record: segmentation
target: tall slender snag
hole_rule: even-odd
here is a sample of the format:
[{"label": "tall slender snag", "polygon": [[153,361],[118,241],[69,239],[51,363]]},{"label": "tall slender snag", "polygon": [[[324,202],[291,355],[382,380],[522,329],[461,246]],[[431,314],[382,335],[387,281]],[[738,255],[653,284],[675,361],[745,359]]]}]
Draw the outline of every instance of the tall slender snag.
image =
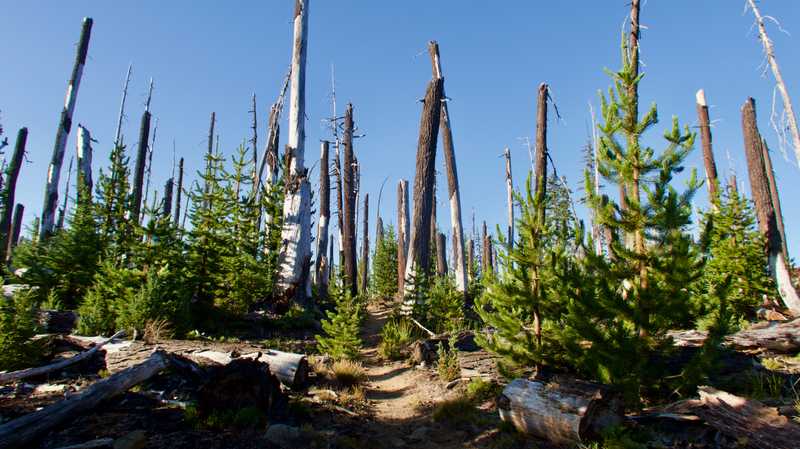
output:
[{"label": "tall slender snag", "polygon": [[164,196],[162,210],[162,216],[168,218],[171,214],[174,184],[174,180],[171,176],[165,183],[164,192]]},{"label": "tall slender snag", "polygon": [[135,223],[139,222],[142,201],[142,197],[145,168],[147,157],[147,151],[149,140],[151,114],[147,109],[142,114],[137,152],[137,158],[134,171],[133,188],[133,195],[131,207],[131,220]]},{"label": "tall slender snag", "polygon": [[767,243],[766,248],[771,273],[775,279],[779,293],[786,307],[795,315],[800,315],[800,299],[792,284],[786,261],[782,252],[781,236],[777,228],[776,214],[771,195],[770,187],[767,180],[765,164],[763,158],[762,141],[757,125],[755,106],[755,101],[750,97],[742,107],[742,124],[745,150],[752,195],[759,224],[759,230],[764,236]]},{"label": "tall slender snag", "polygon": [[547,135],[547,121],[548,117],[547,102],[549,92],[549,88],[547,84],[543,83],[538,87],[537,106],[536,137],[536,155],[534,172],[535,176],[535,195],[542,199],[541,206],[538,211],[540,224],[544,222],[544,211],[547,183],[547,162],[548,158]]},{"label": "tall slender snag", "polygon": [[304,126],[305,120],[305,84],[309,4],[309,0],[296,0],[294,15],[294,37],[290,83],[291,87],[289,103],[289,127],[288,146],[291,150],[292,155],[287,175],[287,188],[283,210],[283,226],[281,234],[282,243],[279,258],[278,290],[284,297],[293,297],[298,303],[305,304],[311,295],[310,273],[311,263],[311,189],[304,162],[305,158],[304,150],[305,136]]},{"label": "tall slender snag", "polygon": [[93,20],[87,17],[83,19],[83,23],[80,38],[77,49],[76,57],[68,86],[64,105],[57,130],[52,157],[49,165],[39,232],[40,240],[45,240],[53,231],[55,224],[55,217],[58,200],[58,190],[60,175],[68,137],[71,129],[72,120],[79,88],[87,56]]},{"label": "tall slender snag", "polygon": [[60,230],[64,228],[65,215],[68,209],[69,195],[71,183],[71,177],[74,158],[75,157],[71,157],[68,167],[65,188],[63,203],[62,207],[59,209],[58,214],[56,225],[56,230]]},{"label": "tall slender snag", "polygon": [[482,232],[482,240],[481,238],[482,245],[481,264],[482,272],[484,276],[488,275],[491,269],[491,263],[490,238],[487,231],[487,225],[485,221],[483,221]]},{"label": "tall slender snag", "polygon": [[369,227],[369,194],[365,192],[363,204],[363,220],[362,218],[363,225],[362,230],[363,234],[362,238],[361,273],[361,278],[360,293],[366,296],[368,292],[369,268],[369,235],[368,231]]},{"label": "tall slender snag", "polygon": [[91,144],[92,140],[90,132],[88,129],[79,124],[78,126],[77,151],[78,170],[77,179],[79,183],[83,183],[84,189],[84,194],[91,198],[93,186],[92,173],[92,149]]},{"label": "tall slender snag", "polygon": [[444,233],[439,232],[436,237],[436,246],[437,256],[436,263],[437,277],[444,278],[447,274],[448,270],[447,263],[446,250],[447,252],[446,243],[446,237]]},{"label": "tall slender snag", "polygon": [[[416,165],[413,196],[414,200],[409,250],[407,256],[405,276],[407,280],[412,279],[417,270],[427,275],[430,271],[430,226],[434,192],[436,148],[440,123],[443,79],[435,78],[429,82],[423,104],[416,160]],[[407,293],[413,292],[414,285],[407,282],[404,287]],[[410,313],[412,304],[404,303],[404,313]]]},{"label": "tall slender snag", "polygon": [[764,18],[757,7],[754,0],[747,0],[749,6],[754,14],[759,33],[759,38],[762,44],[768,62],[776,82],[776,86],[781,95],[785,112],[792,138],[792,142],[796,158],[796,162],[800,167],[800,132],[790,96],[779,67],[777,61],[771,39],[767,35]]},{"label": "tall slender snag", "polygon": [[175,209],[174,218],[174,222],[177,226],[181,224],[180,217],[181,219],[181,204],[183,187],[184,165],[184,159],[182,156],[179,161],[178,180],[176,194]]},{"label": "tall slender snag", "polygon": [[513,248],[514,238],[514,217],[513,194],[513,184],[511,164],[511,156],[510,149],[506,147],[504,151],[505,165],[506,198],[507,206],[507,217],[508,221],[507,228],[507,246],[509,252]]},{"label": "tall slender snag", "polygon": [[716,165],[712,147],[712,135],[710,129],[709,109],[707,105],[706,99],[703,89],[697,91],[696,97],[697,109],[700,132],[707,185],[710,197],[712,203],[712,207],[716,208],[715,204],[719,197],[719,185]]},{"label": "tall slender snag", "polygon": [[125,104],[127,99],[128,87],[131,79],[132,71],[132,62],[128,68],[125,81],[123,85],[123,89],[118,118],[114,144],[118,147],[122,145],[122,124],[124,117]]},{"label": "tall slender snag", "polygon": [[15,193],[17,180],[24,158],[27,140],[28,129],[24,126],[18,132],[13,155],[10,163],[6,170],[5,183],[3,187],[4,192],[2,197],[3,203],[2,215],[0,219],[0,260],[5,261],[13,246],[12,213],[15,202]]},{"label": "tall slender snag", "polygon": [[408,188],[408,181],[402,179],[398,182],[397,193],[397,243],[398,265],[398,294],[402,297],[404,290],[406,266],[409,239],[409,221]]},{"label": "tall slender snag", "polygon": [[158,118],[156,118],[153,128],[151,143],[148,147],[147,152],[145,184],[143,199],[144,204],[147,204],[149,197],[149,192],[151,180],[152,170],[152,160],[154,152],[156,140],[158,125]]},{"label": "tall slender snag", "polygon": [[353,295],[357,295],[357,260],[355,231],[356,221],[355,217],[357,204],[356,200],[354,167],[355,163],[353,151],[353,110],[352,105],[348,104],[345,111],[344,121],[342,173],[343,219],[343,239],[342,243],[343,251],[344,285],[351,290]]},{"label": "tall slender snag", "polygon": [[[256,95],[254,91],[252,95],[252,110],[250,111],[252,116],[251,125],[252,136],[251,140],[253,172],[252,173],[252,185],[255,187],[257,183],[258,173],[257,169],[258,167],[258,136],[257,131],[258,127],[257,122],[257,108]],[[258,191],[254,189],[254,193]]]},{"label": "tall slender snag", "polygon": [[329,141],[322,141],[321,145],[320,168],[319,195],[319,218],[317,226],[316,250],[315,282],[322,296],[326,296],[328,283],[326,273],[326,267],[330,265],[330,261],[323,260],[327,257],[328,238],[330,215],[330,195],[329,158]]},{"label": "tall slender snag", "polygon": [[15,207],[12,225],[11,236],[8,242],[6,256],[6,264],[10,263],[14,249],[19,242],[24,212],[24,205],[19,203]]},{"label": "tall slender snag", "polygon": [[[442,101],[440,126],[442,134],[442,145],[448,184],[448,190],[450,209],[451,227],[453,238],[453,265],[457,290],[466,293],[467,279],[467,269],[465,260],[464,239],[458,174],[450,119],[447,101]],[[433,77],[438,78],[443,78],[438,43],[432,40],[428,46],[433,68]],[[447,97],[443,86],[442,96]]]}]

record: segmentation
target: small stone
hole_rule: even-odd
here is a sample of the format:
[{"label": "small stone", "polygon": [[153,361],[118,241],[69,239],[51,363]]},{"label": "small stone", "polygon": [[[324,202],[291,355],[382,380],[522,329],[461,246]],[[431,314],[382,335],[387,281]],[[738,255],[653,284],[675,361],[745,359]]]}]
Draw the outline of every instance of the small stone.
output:
[{"label": "small stone", "polygon": [[283,424],[274,424],[269,426],[265,434],[265,439],[271,443],[280,447],[288,449],[297,447],[297,443],[301,436],[301,432],[298,428]]}]

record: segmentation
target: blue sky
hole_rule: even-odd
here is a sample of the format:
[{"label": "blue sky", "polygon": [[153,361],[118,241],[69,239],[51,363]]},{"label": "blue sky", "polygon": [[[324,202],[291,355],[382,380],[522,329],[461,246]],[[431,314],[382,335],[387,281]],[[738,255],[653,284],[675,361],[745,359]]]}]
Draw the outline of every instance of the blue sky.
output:
[{"label": "blue sky", "polygon": [[[610,84],[602,68],[618,68],[620,31],[629,10],[626,0],[585,0],[574,2],[515,1],[504,2],[407,0],[402,2],[354,0],[314,0],[310,6],[308,67],[307,160],[318,158],[319,140],[328,134],[321,121],[330,114],[330,71],[334,63],[340,111],[348,100],[354,104],[356,124],[365,137],[356,141],[356,151],[363,167],[362,189],[370,193],[373,224],[379,187],[389,177],[380,209],[385,222],[394,222],[395,184],[401,177],[412,181],[422,95],[431,72],[426,49],[427,40],[439,41],[450,109],[467,227],[473,210],[478,222],[505,223],[502,148],[511,147],[515,185],[522,187],[530,162],[519,137],[534,135],[535,97],[538,83],[548,82],[562,119],[551,112],[549,146],[557,169],[578,192],[583,171],[582,150],[588,135],[589,101],[597,107],[597,92]],[[153,168],[154,183],[160,189],[172,168],[172,141],[191,174],[201,167],[210,112],[216,111],[222,150],[230,155],[249,134],[250,95],[257,92],[262,143],[267,110],[277,94],[290,60],[292,1],[247,2],[175,1],[108,2],[77,0],[62,2],[0,0],[4,12],[0,26],[0,119],[12,144],[19,126],[29,127],[28,152],[31,163],[24,165],[18,188],[18,201],[25,204],[27,221],[41,211],[44,179],[83,16],[94,17],[95,23],[74,119],[89,128],[95,138],[95,168],[106,163],[113,139],[123,79],[129,63],[134,64],[124,131],[128,145],[134,145],[150,76],[156,80],[151,112],[159,121]],[[763,57],[750,14],[744,14],[744,0],[645,0],[642,15],[643,102],[657,102],[661,121],[646,140],[657,148],[663,147],[660,136],[674,114],[691,127],[696,125],[695,91],[703,87],[710,102],[717,167],[722,175],[734,168],[747,189],[739,109],[749,95],[757,100],[760,128],[775,151],[773,159],[782,196],[790,253],[800,252],[800,211],[793,196],[800,192],[800,170],[780,155],[775,134],[768,125],[774,84],[769,73],[763,76]],[[795,39],[769,27],[790,93],[800,102],[800,48]],[[777,17],[788,31],[800,34],[800,5],[793,1],[762,0],[762,13]],[[439,194],[440,226],[449,229],[446,196]],[[702,171],[699,143],[686,165]],[[447,190],[441,154],[437,166],[440,193]],[[697,195],[697,208],[707,205],[705,188]],[[75,152],[75,129],[68,142],[68,155]]]}]

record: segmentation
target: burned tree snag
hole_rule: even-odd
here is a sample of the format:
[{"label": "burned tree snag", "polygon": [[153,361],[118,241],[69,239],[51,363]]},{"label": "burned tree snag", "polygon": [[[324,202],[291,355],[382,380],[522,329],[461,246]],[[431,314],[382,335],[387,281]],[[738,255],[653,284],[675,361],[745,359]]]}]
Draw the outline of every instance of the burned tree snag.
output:
[{"label": "burned tree snag", "polygon": [[489,236],[487,230],[487,225],[484,220],[482,228],[482,240],[481,238],[482,246],[481,261],[482,265],[481,268],[484,275],[488,274],[491,268],[491,260],[490,243]]},{"label": "burned tree snag", "polygon": [[23,127],[18,132],[14,150],[10,163],[7,169],[3,195],[2,216],[0,219],[0,261],[6,261],[16,241],[13,237],[12,220],[12,213],[14,206],[16,185],[18,177],[24,158],[28,132],[27,128]]},{"label": "burned tree snag", "polygon": [[78,92],[87,56],[93,20],[87,17],[83,19],[82,29],[77,49],[76,57],[67,90],[64,107],[62,110],[59,124],[56,135],[52,157],[49,165],[39,232],[39,240],[44,240],[52,233],[55,226],[55,218],[58,199],[58,189],[61,168],[63,161],[68,136],[71,130],[72,118],[75,107]]},{"label": "burned tree snag", "polygon": [[347,104],[344,121],[342,174],[343,220],[343,236],[342,247],[344,258],[343,263],[344,273],[344,285],[350,288],[351,293],[355,296],[357,292],[357,272],[355,229],[356,224],[355,219],[356,200],[355,195],[354,157],[353,150],[353,109],[352,104]]},{"label": "burned tree snag", "polygon": [[508,221],[507,230],[507,240],[508,252],[513,248],[514,236],[514,218],[513,195],[513,185],[511,163],[511,154],[509,148],[506,147],[504,151],[505,165],[505,171],[507,211],[507,217]]},{"label": "burned tree snag", "polygon": [[475,262],[474,241],[471,237],[467,242],[467,260],[469,281],[473,281],[473,275],[475,268]]},{"label": "burned tree snag", "polygon": [[448,269],[447,265],[446,252],[446,236],[441,232],[437,234],[436,243],[437,258],[436,261],[437,277],[444,278],[447,274]]},{"label": "burned tree snag", "polygon": [[369,273],[369,235],[368,231],[369,227],[369,194],[365,192],[363,204],[363,220],[362,218],[363,225],[362,230],[363,234],[362,239],[361,272],[361,278],[360,293],[366,296],[367,294]]},{"label": "burned tree snag", "polygon": [[[137,158],[134,172],[133,189],[133,195],[131,207],[131,220],[135,223],[139,222],[142,200],[143,186],[146,163],[148,152],[150,129],[151,114],[149,110],[150,100],[153,84],[151,78],[150,87],[150,93],[147,100],[145,110],[142,115],[137,152]],[[214,112],[212,118],[211,132],[213,133]],[[212,144],[210,139],[209,144],[209,150]]]},{"label": "burned tree snag", "polygon": [[317,246],[316,251],[315,282],[322,296],[325,296],[328,284],[325,267],[329,265],[330,261],[323,260],[327,257],[328,238],[330,214],[330,187],[329,166],[328,162],[329,156],[329,141],[322,141],[321,146],[320,169],[319,194],[319,216],[316,242]]},{"label": "burned tree snag", "polygon": [[179,161],[178,180],[176,193],[176,197],[174,218],[174,222],[176,225],[180,225],[181,205],[183,187],[184,165],[184,159],[182,156]]},{"label": "burned tree snag", "polygon": [[398,182],[397,195],[397,221],[398,225],[397,234],[398,274],[398,294],[402,297],[404,290],[406,263],[409,239],[409,220],[408,193],[408,182],[402,179]]},{"label": "burned tree snag", "polygon": [[69,190],[71,183],[71,177],[74,158],[75,157],[71,157],[68,167],[67,173],[67,177],[65,187],[64,198],[62,207],[59,209],[56,224],[56,230],[60,230],[64,228],[65,216],[68,208],[69,194]]},{"label": "burned tree snag", "polygon": [[19,241],[19,237],[21,232],[22,223],[24,212],[24,205],[19,203],[15,206],[12,225],[11,236],[8,242],[5,262],[8,264],[10,262],[13,251]]},{"label": "burned tree snag", "polygon": [[775,212],[777,229],[781,240],[781,250],[785,261],[789,261],[788,247],[785,230],[781,205],[780,198],[778,193],[777,186],[768,147],[765,139],[762,139],[762,156],[765,168],[765,172],[770,190],[770,196]]},{"label": "burned tree snag", "polygon": [[[413,220],[411,228],[409,251],[407,256],[405,276],[410,280],[418,269],[420,273],[429,274],[430,262],[429,252],[431,239],[430,232],[431,216],[433,205],[436,147],[440,123],[443,79],[439,78],[431,80],[428,85],[423,105],[417,151],[414,190]],[[413,285],[405,284],[405,292],[413,290]],[[410,311],[407,303],[406,312]]]},{"label": "burned tree snag", "polygon": [[698,117],[706,177],[710,198],[712,205],[719,200],[719,186],[716,166],[712,146],[712,137],[710,127],[709,111],[704,92],[701,88],[696,94],[696,98]]},{"label": "burned tree snag", "polygon": [[759,224],[759,229],[767,243],[766,251],[768,255],[770,270],[777,284],[780,296],[788,309],[795,315],[800,315],[800,299],[792,284],[786,261],[782,252],[781,234],[778,232],[776,214],[771,195],[770,187],[767,179],[762,147],[763,144],[757,126],[755,106],[755,100],[749,98],[742,107],[742,123],[745,149],[752,195]]},{"label": "burned tree snag", "polygon": [[122,145],[122,124],[124,116],[125,105],[127,97],[129,83],[131,79],[132,71],[132,64],[129,64],[127,72],[125,81],[123,86],[123,90],[118,119],[114,143],[116,148]]},{"label": "burned tree snag", "polygon": [[303,305],[311,295],[310,273],[311,259],[311,188],[307,177],[308,171],[304,164],[306,68],[308,11],[309,0],[296,0],[294,15],[294,36],[290,82],[291,88],[289,103],[289,126],[288,147],[291,148],[292,156],[287,175],[287,190],[283,207],[283,225],[281,233],[282,244],[279,259],[278,289],[285,297],[292,297]]},{"label": "burned tree snag", "polygon": [[[448,183],[448,190],[450,209],[451,226],[453,238],[453,258],[452,262],[454,270],[457,291],[466,292],[467,278],[467,271],[465,259],[464,242],[459,183],[451,125],[448,108],[447,101],[443,101],[441,107],[441,117],[440,124],[442,135],[442,144]],[[438,43],[432,40],[429,44],[429,51],[432,61],[434,78],[443,78]],[[443,85],[442,97],[446,96]]]},{"label": "burned tree snag", "polygon": [[164,197],[163,201],[162,214],[163,217],[169,217],[171,213],[173,196],[174,180],[173,178],[169,178],[165,183],[164,192]]},{"label": "burned tree snag", "polygon": [[78,126],[77,145],[77,156],[78,164],[77,177],[78,183],[84,186],[83,192],[79,191],[79,195],[84,194],[91,199],[93,185],[92,176],[92,149],[91,145],[92,139],[89,130],[79,124]]},{"label": "burned tree snag", "polygon": [[[536,143],[535,176],[535,195],[541,199],[541,206],[538,211],[540,224],[544,222],[544,215],[547,180],[547,161],[548,157],[547,138],[547,100],[549,93],[549,88],[547,84],[543,83],[539,85],[537,101]],[[637,4],[639,0],[634,0]]]},{"label": "burned tree snag", "polygon": [[[252,110],[250,111],[252,116],[251,123],[252,136],[251,140],[252,146],[252,162],[253,166],[252,179],[252,185],[255,187],[257,183],[258,171],[257,172],[258,164],[258,145],[257,147],[258,140],[257,127],[258,129],[257,120],[257,108],[256,95],[254,91],[252,95]],[[258,191],[255,188],[254,193]]]}]

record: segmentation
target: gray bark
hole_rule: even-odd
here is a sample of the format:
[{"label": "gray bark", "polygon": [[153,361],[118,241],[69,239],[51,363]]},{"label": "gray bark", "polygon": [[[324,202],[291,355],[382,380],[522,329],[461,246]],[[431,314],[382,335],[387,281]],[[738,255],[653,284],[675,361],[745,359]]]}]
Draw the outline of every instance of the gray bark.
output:
[{"label": "gray bark", "polygon": [[22,127],[18,132],[14,150],[11,160],[6,172],[6,177],[4,185],[4,190],[2,216],[0,219],[0,261],[6,261],[11,252],[16,241],[13,237],[12,218],[12,212],[15,202],[15,194],[17,181],[24,157],[26,147],[28,131],[26,127]]}]

